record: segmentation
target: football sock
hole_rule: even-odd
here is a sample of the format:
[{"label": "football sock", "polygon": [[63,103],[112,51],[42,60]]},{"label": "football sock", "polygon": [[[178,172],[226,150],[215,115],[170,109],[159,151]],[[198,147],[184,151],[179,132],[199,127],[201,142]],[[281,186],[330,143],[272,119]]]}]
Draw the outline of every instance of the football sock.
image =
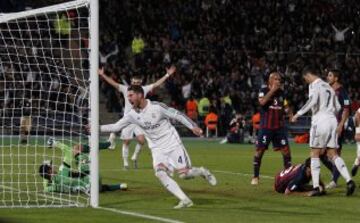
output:
[{"label": "football sock", "polygon": [[328,155],[324,154],[320,156],[320,159],[321,161],[327,168],[328,169],[331,171],[333,171],[334,165],[332,161],[331,163],[331,160],[326,156]]},{"label": "football sock", "polygon": [[204,171],[200,168],[196,167],[192,167],[191,170],[190,168],[186,174],[180,174],[179,177],[185,179],[191,179],[198,176],[202,176],[204,175]]},{"label": "football sock", "polygon": [[155,175],[160,181],[165,188],[171,193],[179,199],[181,200],[188,199],[188,198],[176,182],[170,177],[168,175],[164,170],[158,170]]},{"label": "football sock", "polygon": [[313,186],[313,188],[317,188],[319,187],[320,175],[320,159],[318,158],[311,158],[311,171]]},{"label": "football sock", "polygon": [[121,185],[119,184],[108,185],[104,184],[106,185],[101,185],[101,191],[112,191],[119,190],[121,189]]},{"label": "football sock", "polygon": [[132,157],[132,160],[137,160],[139,154],[141,150],[142,146],[141,144],[137,143],[135,147],[135,149],[134,153]]},{"label": "football sock", "polygon": [[123,144],[122,147],[122,152],[123,162],[124,166],[128,166],[128,158],[129,150],[129,146],[125,144]]},{"label": "football sock", "polygon": [[109,149],[107,148],[112,144],[109,142],[103,142],[99,143],[99,150]]},{"label": "football sock", "polygon": [[289,154],[283,154],[283,164],[285,169],[289,168],[291,165],[291,155]]},{"label": "football sock", "polygon": [[262,155],[260,156],[256,156],[255,154],[254,159],[253,165],[254,171],[254,177],[259,177],[260,167],[261,165]]},{"label": "football sock", "polygon": [[340,173],[335,165],[334,166],[332,173],[332,182],[333,180],[336,184],[337,183],[339,176],[340,178]]},{"label": "football sock", "polygon": [[348,182],[352,179],[351,178],[345,163],[341,157],[337,156],[334,160],[334,162],[338,170],[342,176],[346,181],[347,182]]}]

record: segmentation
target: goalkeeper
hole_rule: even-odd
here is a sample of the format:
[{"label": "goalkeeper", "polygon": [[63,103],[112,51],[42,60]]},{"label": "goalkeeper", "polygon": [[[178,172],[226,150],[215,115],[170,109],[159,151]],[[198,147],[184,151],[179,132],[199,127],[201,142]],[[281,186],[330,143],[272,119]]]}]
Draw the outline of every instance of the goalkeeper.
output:
[{"label": "goalkeeper", "polygon": [[[51,161],[46,161],[40,166],[39,171],[40,176],[44,179],[44,192],[54,192],[65,193],[78,192],[80,191],[89,194],[90,193],[89,164],[89,157],[90,147],[85,144],[77,144],[72,147],[62,143],[50,138],[48,141],[48,147],[54,148],[61,149],[63,153],[63,161],[58,170],[56,170]],[[127,184],[123,183],[118,184],[110,185],[101,184],[101,178],[100,181],[100,192],[106,191],[123,190],[127,190]],[[103,143],[99,143],[99,150],[106,149],[110,146],[110,142]],[[74,162],[76,171],[71,167]]]}]

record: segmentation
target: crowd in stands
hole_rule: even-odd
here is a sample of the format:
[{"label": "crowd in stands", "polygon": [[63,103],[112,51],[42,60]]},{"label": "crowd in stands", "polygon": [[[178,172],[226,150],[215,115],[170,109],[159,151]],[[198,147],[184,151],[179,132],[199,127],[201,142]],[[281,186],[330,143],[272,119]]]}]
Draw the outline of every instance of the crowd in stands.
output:
[{"label": "crowd in stands", "polygon": [[[251,0],[240,1],[228,0],[191,0],[185,1],[167,0],[160,3],[154,1],[132,0],[116,1],[104,0],[100,4],[101,42],[101,53],[106,54],[112,52],[116,46],[120,48],[118,54],[106,60],[106,67],[111,70],[114,80],[128,79],[134,74],[144,75],[146,83],[163,75],[164,67],[171,63],[178,66],[177,74],[165,84],[171,99],[171,105],[185,111],[188,100],[197,99],[199,104],[205,97],[216,110],[221,122],[228,123],[233,118],[228,116],[233,110],[247,116],[253,115],[257,108],[257,93],[260,86],[264,84],[270,71],[276,70],[281,73],[285,90],[292,106],[297,109],[306,101],[307,88],[301,77],[302,68],[306,65],[314,65],[324,76],[328,68],[337,68],[343,72],[343,83],[348,90],[353,103],[353,109],[359,106],[360,95],[357,87],[360,83],[359,75],[360,61],[360,6],[356,0],[350,0],[345,4],[336,0],[321,1],[302,0],[298,1],[290,0],[273,1]],[[142,40],[143,47],[134,51],[134,41]],[[200,107],[199,116],[203,115]],[[166,97],[159,94],[160,99]]]},{"label": "crowd in stands", "polygon": [[[73,58],[61,58],[63,51],[71,49],[69,35],[73,35],[72,30],[78,26],[84,26],[87,24],[75,23],[71,23],[70,13],[61,13],[48,15],[48,21],[44,16],[38,15],[36,23],[32,17],[27,20],[21,19],[0,24],[0,102],[2,122],[7,121],[14,121],[10,117],[19,117],[24,115],[24,104],[31,103],[29,115],[42,122],[42,124],[51,126],[55,123],[78,123],[86,121],[88,116],[88,100],[86,94],[85,85],[88,80],[84,80],[88,75],[84,69],[83,72],[84,77],[81,79],[75,74],[81,68],[74,62]],[[87,58],[83,61],[86,65]],[[10,128],[14,123],[9,124]]]}]

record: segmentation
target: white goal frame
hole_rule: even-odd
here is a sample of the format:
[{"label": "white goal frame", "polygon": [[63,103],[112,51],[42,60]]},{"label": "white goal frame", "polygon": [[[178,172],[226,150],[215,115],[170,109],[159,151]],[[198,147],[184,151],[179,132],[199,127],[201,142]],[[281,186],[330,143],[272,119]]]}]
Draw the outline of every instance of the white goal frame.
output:
[{"label": "white goal frame", "polygon": [[61,10],[65,10],[74,7],[88,6],[89,10],[89,39],[90,37],[89,46],[90,52],[89,56],[90,68],[90,113],[89,117],[90,129],[89,144],[91,149],[90,152],[90,180],[91,184],[90,201],[90,205],[95,208],[99,206],[99,161],[98,156],[99,152],[98,148],[99,142],[99,90],[98,86],[99,82],[98,74],[99,46],[98,38],[99,34],[99,0],[76,0],[69,2],[50,6],[16,13],[8,13],[4,14],[0,13],[0,23],[43,13],[60,11]]}]

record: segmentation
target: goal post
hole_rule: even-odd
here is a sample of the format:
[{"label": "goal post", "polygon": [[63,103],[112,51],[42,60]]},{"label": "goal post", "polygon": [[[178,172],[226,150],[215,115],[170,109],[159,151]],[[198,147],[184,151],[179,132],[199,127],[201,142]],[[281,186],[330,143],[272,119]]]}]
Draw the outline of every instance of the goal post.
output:
[{"label": "goal post", "polygon": [[[71,206],[80,207],[88,206],[97,207],[99,203],[99,165],[98,152],[99,138],[98,61],[99,9],[98,0],[76,0],[31,10],[13,13],[0,14],[0,208],[23,207],[67,207]],[[77,151],[78,146],[91,148]],[[90,125],[90,134],[87,130]]]}]

